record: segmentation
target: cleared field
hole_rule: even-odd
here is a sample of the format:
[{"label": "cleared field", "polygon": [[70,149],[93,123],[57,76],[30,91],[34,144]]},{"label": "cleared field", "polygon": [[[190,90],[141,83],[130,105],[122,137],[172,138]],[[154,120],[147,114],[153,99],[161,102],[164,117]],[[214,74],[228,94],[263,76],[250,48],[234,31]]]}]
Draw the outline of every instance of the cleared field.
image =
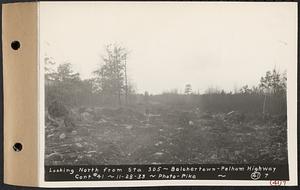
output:
[{"label": "cleared field", "polygon": [[107,164],[111,165],[118,164],[189,164],[196,163],[200,164],[239,163],[268,163],[283,164],[287,163],[287,125],[285,116],[276,116],[265,118],[254,115],[245,115],[235,111],[215,114],[202,112],[195,110],[185,110],[167,109],[152,111],[146,114],[139,108],[118,108],[91,107],[87,108],[71,108],[67,116],[53,118],[46,112],[46,121],[45,136],[46,142],[45,165],[100,165]]}]

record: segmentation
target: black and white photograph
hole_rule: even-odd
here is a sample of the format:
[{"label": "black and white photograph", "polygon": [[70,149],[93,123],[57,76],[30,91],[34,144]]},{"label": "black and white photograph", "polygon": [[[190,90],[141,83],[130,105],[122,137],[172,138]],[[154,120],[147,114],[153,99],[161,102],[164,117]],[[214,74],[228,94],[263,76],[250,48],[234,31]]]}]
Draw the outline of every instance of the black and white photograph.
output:
[{"label": "black and white photograph", "polygon": [[[289,77],[293,70],[289,70],[290,66],[296,63],[297,32],[296,7],[290,4],[270,3],[190,3],[160,2],[108,3],[90,2],[82,3],[51,2],[41,4],[40,23],[40,62],[43,62],[44,92],[44,164],[47,169],[46,173],[58,173],[70,166],[79,167],[84,165],[87,170],[94,166],[153,166],[154,170],[164,166],[181,168],[191,164],[199,171],[206,165],[212,166],[217,165],[222,172],[222,167],[234,171],[237,165],[258,168],[250,171],[263,171],[264,167],[271,173],[276,171],[273,166],[281,166],[288,174],[289,160],[288,137],[288,128],[298,126],[288,126],[287,97]],[[250,172],[249,180],[267,178],[267,174]],[[161,179],[176,179],[169,176]],[[91,178],[84,176],[80,180]],[[106,171],[115,169],[107,167]]]}]

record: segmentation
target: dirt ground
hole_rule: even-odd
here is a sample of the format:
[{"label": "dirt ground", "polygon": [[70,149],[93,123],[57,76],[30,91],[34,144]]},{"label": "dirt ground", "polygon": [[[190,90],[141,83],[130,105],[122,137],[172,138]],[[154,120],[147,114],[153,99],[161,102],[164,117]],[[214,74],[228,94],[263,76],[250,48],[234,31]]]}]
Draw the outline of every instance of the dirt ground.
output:
[{"label": "dirt ground", "polygon": [[46,112],[45,136],[46,142],[45,165],[94,165],[141,164],[190,164],[195,163],[199,164],[244,163],[270,163],[283,164],[287,162],[286,118],[281,116],[264,118],[253,115],[242,114],[236,111],[215,114],[202,112],[198,110],[178,110],[172,109],[145,111],[138,108],[115,108],[92,107],[88,108],[71,108],[68,114],[61,117],[54,117]]}]

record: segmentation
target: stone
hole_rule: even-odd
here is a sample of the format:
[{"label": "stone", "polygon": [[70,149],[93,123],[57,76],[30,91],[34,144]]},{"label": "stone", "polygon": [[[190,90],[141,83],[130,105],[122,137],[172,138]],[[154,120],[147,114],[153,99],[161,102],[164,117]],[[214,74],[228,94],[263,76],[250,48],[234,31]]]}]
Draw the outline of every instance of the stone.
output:
[{"label": "stone", "polygon": [[93,116],[89,113],[88,112],[84,112],[82,113],[81,114],[81,119],[82,121],[91,122],[93,120]]},{"label": "stone", "polygon": [[62,133],[59,137],[60,139],[64,139],[66,137],[65,133]]},{"label": "stone", "polygon": [[125,125],[127,130],[128,128],[129,130],[133,128],[133,126],[131,125]]},{"label": "stone", "polygon": [[157,152],[153,155],[157,156],[161,156],[165,153],[161,152]]},{"label": "stone", "polygon": [[75,144],[75,145],[80,148],[84,147],[83,146],[82,144],[78,143]]}]

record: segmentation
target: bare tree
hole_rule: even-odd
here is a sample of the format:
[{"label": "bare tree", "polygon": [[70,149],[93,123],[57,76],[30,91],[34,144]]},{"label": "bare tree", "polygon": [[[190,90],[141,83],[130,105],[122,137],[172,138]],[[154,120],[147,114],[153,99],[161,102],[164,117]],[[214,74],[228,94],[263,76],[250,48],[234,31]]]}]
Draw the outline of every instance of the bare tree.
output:
[{"label": "bare tree", "polygon": [[115,45],[107,45],[105,48],[106,54],[102,56],[103,64],[93,73],[95,77],[93,81],[94,81],[94,85],[98,92],[110,96],[116,96],[118,100],[119,105],[121,105],[121,97],[124,90],[127,100],[128,93],[127,68],[126,58],[127,60],[127,50],[121,46]]},{"label": "bare tree", "polygon": [[286,74],[285,72],[281,74],[275,69],[273,69],[271,73],[271,71],[267,71],[264,77],[261,77],[259,88],[262,89],[262,90],[264,94],[263,111],[263,115],[267,114],[266,113],[266,105],[267,97],[270,96],[275,95],[279,95],[286,94],[286,80],[287,82]]}]

